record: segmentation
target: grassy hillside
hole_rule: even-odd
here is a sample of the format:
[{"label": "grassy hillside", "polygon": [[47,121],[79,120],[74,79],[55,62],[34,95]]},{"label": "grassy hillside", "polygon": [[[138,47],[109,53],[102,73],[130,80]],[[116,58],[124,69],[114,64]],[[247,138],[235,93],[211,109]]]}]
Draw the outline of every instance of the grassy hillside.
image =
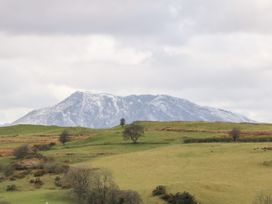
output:
[{"label": "grassy hillside", "polygon": [[[73,135],[73,140],[65,145],[58,144],[48,151],[42,152],[46,156],[53,157],[58,161],[64,161],[73,166],[84,166],[96,168],[105,168],[112,171],[114,179],[122,189],[128,189],[137,190],[143,197],[145,204],[163,204],[160,200],[151,196],[152,191],[158,184],[166,185],[169,192],[188,191],[194,194],[202,204],[251,204],[257,193],[262,192],[272,193],[272,177],[270,176],[272,169],[269,165],[263,165],[264,161],[272,161],[272,153],[269,149],[272,145],[271,143],[221,143],[199,144],[183,144],[183,138],[229,137],[227,132],[234,127],[239,127],[245,136],[256,137],[262,136],[271,137],[272,125],[268,124],[245,124],[223,123],[191,122],[137,122],[145,127],[146,131],[139,144],[132,144],[128,141],[123,141],[121,127],[100,130],[81,128],[68,128],[69,132]],[[42,188],[37,189],[30,185],[29,180],[34,176],[29,174],[26,178],[13,181],[6,181],[0,182],[0,200],[4,199],[14,204],[19,200],[21,204],[43,203],[48,202],[52,204],[69,204],[66,192],[55,186],[53,182],[55,175],[48,175],[41,177],[45,184]],[[57,142],[58,136],[65,128],[49,126],[41,126],[22,125],[11,127],[0,127],[0,152],[11,151],[17,146],[25,143],[34,144]],[[14,161],[14,157],[3,154],[0,158],[0,165]],[[6,192],[5,187],[10,184],[16,184],[20,190],[15,192]]]},{"label": "grassy hillside", "polygon": [[[32,135],[47,135],[58,134],[65,129],[63,127],[53,126],[32,125],[31,125],[18,125],[14,126],[0,127],[0,136],[13,136]],[[90,130],[86,128],[82,128],[78,127],[79,128],[68,128],[72,133],[77,134],[86,133],[90,131]]]}]

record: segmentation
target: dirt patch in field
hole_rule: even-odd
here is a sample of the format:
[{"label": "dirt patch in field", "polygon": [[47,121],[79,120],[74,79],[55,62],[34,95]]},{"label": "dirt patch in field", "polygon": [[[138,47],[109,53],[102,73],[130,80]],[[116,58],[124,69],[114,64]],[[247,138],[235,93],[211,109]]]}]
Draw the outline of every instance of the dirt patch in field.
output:
[{"label": "dirt patch in field", "polygon": [[0,151],[0,157],[2,157],[11,156],[13,152],[13,149],[11,148],[1,148]]},{"label": "dirt patch in field", "polygon": [[[18,146],[22,144],[28,144],[31,146],[35,145],[39,145],[53,143],[58,144],[59,142],[59,136],[57,135],[35,135],[31,136],[1,136],[0,139],[0,144],[7,144],[5,148],[0,147],[0,157],[11,156],[14,150],[14,146]],[[73,141],[81,141],[86,139],[90,137],[89,135],[77,135],[73,136],[70,136],[70,140]]]},{"label": "dirt patch in field", "polygon": [[[58,143],[59,136],[57,135],[52,135],[48,136],[42,135],[36,135],[32,136],[8,136],[0,137],[0,143],[7,143],[12,144],[17,143],[26,144],[46,144],[51,142]],[[70,136],[71,141],[78,141],[87,139],[90,136],[80,135],[78,136]]]}]

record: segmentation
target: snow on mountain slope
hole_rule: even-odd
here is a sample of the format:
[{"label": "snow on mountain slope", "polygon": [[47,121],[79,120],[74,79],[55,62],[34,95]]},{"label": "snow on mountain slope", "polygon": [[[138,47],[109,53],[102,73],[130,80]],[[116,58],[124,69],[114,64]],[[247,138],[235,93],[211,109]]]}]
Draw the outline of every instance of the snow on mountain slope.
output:
[{"label": "snow on mountain slope", "polygon": [[238,122],[253,122],[253,121],[241,115],[215,108],[200,106],[189,101],[175,97],[164,95],[133,95],[122,97],[109,94],[94,94],[87,92],[76,92],[63,101],[52,107],[35,110],[14,122],[13,124],[38,124],[47,125],[70,126],[78,126],[96,128],[103,128],[112,127],[118,125],[121,118],[125,118],[128,123],[138,120],[163,121],[215,121]]}]

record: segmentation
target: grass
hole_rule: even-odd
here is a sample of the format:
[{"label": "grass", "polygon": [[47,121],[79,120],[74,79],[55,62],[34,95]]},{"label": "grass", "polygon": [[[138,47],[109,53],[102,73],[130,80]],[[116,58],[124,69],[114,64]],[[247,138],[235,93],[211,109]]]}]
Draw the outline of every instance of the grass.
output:
[{"label": "grass", "polygon": [[37,190],[35,191],[31,191],[11,192],[1,192],[0,197],[0,199],[16,204],[18,203],[25,204],[46,204],[47,201],[48,203],[49,204],[72,204],[70,200],[69,201],[69,197],[66,192],[60,193],[60,191],[58,190]]},{"label": "grass", "polygon": [[257,147],[261,147],[265,144],[258,143],[256,144],[219,144],[215,145],[209,144],[173,145],[144,151],[111,156],[105,158],[97,159],[92,162],[86,162],[81,165],[110,169],[113,173],[115,179],[121,188],[130,189],[134,189],[146,196],[146,203],[157,203],[150,196],[150,192],[158,185],[162,184],[167,186],[170,192],[174,193],[178,191],[187,191],[191,192],[204,204],[251,203],[256,193],[260,191],[267,191],[271,189],[272,185],[271,168],[264,167],[263,161],[271,159],[271,153],[254,150]]},{"label": "grass", "polygon": [[[139,191],[144,200],[145,204],[163,204],[160,200],[151,196],[152,190],[158,185],[166,185],[169,192],[186,191],[193,193],[202,204],[251,204],[255,196],[260,192],[271,192],[272,187],[271,166],[272,155],[270,150],[264,151],[263,147],[271,147],[272,143],[224,143],[184,144],[183,140],[187,138],[200,138],[227,137],[227,131],[237,127],[252,137],[259,132],[264,132],[269,135],[272,131],[272,125],[263,124],[210,123],[204,122],[138,122],[146,128],[145,136],[140,139],[140,143],[135,145],[125,141],[121,137],[122,131],[120,127],[98,130],[82,128],[68,128],[73,135],[85,136],[81,139],[77,139],[64,145],[57,144],[52,150],[43,152],[47,156],[53,157],[60,161],[67,161],[74,166],[82,166],[104,168],[111,170],[115,180],[122,189],[130,189]],[[48,202],[50,204],[69,204],[66,192],[54,186],[53,182],[55,175],[41,177],[45,184],[41,189],[35,189],[28,182],[34,176],[30,175],[29,177],[21,180],[0,182],[0,199],[8,200],[12,204],[20,203],[24,204],[35,204]],[[0,128],[0,149],[13,148],[23,143],[34,144],[43,140],[49,142],[63,131],[63,128],[51,126],[41,126],[22,125],[18,126]],[[16,183],[19,188],[18,192],[5,192],[6,185]],[[12,157],[5,156],[0,158],[0,164],[6,164],[12,161]]]}]

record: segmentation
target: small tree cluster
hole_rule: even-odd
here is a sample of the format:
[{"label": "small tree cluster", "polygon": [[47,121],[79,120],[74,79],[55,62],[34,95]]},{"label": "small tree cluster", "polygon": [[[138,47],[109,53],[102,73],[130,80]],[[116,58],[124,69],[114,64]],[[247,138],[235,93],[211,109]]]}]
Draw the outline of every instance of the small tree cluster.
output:
[{"label": "small tree cluster", "polygon": [[129,125],[125,128],[123,132],[123,136],[125,140],[129,140],[129,139],[133,141],[134,144],[136,144],[139,138],[140,137],[144,135],[144,127],[141,126],[136,124],[132,124],[130,125]]},{"label": "small tree cluster", "polygon": [[112,178],[110,173],[104,170],[93,170],[82,168],[71,168],[65,177],[67,182],[70,186],[75,197],[79,204],[98,204],[96,203],[103,204],[138,204],[142,203],[141,199],[138,193],[133,191],[125,191],[119,190],[118,186],[113,182]]}]

